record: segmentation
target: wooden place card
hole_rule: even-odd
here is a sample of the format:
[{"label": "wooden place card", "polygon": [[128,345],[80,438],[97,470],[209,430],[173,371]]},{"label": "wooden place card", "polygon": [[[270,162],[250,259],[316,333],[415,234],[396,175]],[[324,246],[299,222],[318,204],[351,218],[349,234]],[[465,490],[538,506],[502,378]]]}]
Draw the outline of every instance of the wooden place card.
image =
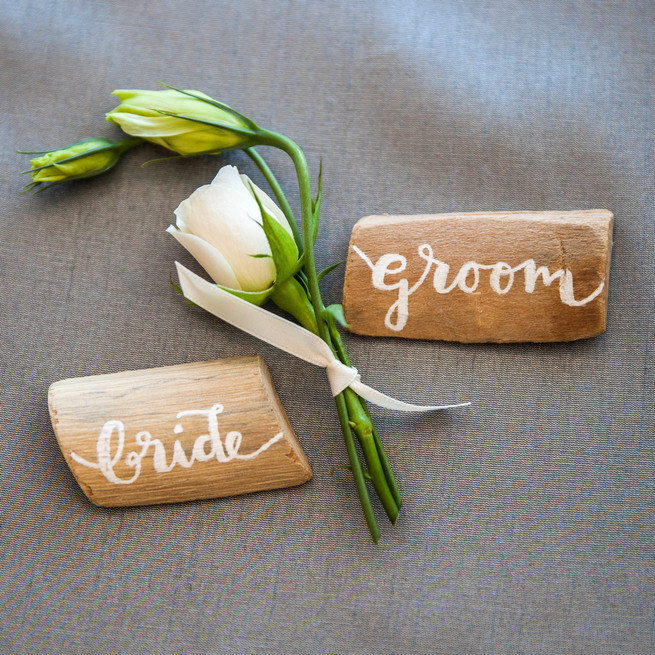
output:
[{"label": "wooden place card", "polygon": [[348,255],[344,292],[344,310],[352,332],[368,335],[469,342],[567,341],[595,336],[605,331],[613,217],[608,210],[472,213],[405,216],[371,216],[361,219],[353,228]]},{"label": "wooden place card", "polygon": [[51,419],[62,452],[82,490],[93,503],[103,506],[147,505],[218,497],[299,485],[311,478],[311,469],[278,398],[265,363],[258,357],[238,357],[227,359],[63,380],[50,385],[49,396]]}]

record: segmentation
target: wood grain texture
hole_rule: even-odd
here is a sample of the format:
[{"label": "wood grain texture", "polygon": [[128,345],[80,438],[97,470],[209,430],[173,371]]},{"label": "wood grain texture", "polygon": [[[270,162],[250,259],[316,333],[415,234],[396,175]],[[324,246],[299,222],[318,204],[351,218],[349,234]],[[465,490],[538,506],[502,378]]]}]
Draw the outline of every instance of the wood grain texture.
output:
[{"label": "wood grain texture", "polygon": [[[368,335],[469,342],[567,341],[595,336],[605,331],[613,219],[612,213],[606,210],[470,213],[405,216],[371,216],[361,219],[353,228],[348,255],[344,289],[344,312],[352,332]],[[544,282],[548,276],[554,276],[549,285]]]},{"label": "wood grain texture", "polygon": [[[62,453],[83,491],[93,503],[103,506],[146,505],[225,496],[298,485],[312,478],[311,468],[276,393],[266,365],[260,357],[234,358],[63,380],[50,385],[49,403],[52,422]],[[124,443],[121,449],[118,420],[124,427]],[[240,444],[235,431],[243,435]]]}]

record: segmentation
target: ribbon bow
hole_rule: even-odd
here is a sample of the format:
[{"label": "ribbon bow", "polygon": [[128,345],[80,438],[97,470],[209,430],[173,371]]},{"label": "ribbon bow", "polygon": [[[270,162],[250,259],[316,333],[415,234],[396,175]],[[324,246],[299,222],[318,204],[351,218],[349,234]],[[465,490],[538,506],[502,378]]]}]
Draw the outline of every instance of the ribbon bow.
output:
[{"label": "ribbon bow", "polygon": [[337,395],[349,387],[362,398],[384,408],[409,412],[422,412],[467,406],[471,403],[463,403],[451,405],[418,405],[404,402],[384,394],[363,383],[356,368],[347,366],[337,359],[327,344],[318,336],[298,325],[233,295],[193,273],[176,261],[177,272],[184,296],[207,311],[247,333],[284,351],[307,362],[325,369],[333,396]]}]

